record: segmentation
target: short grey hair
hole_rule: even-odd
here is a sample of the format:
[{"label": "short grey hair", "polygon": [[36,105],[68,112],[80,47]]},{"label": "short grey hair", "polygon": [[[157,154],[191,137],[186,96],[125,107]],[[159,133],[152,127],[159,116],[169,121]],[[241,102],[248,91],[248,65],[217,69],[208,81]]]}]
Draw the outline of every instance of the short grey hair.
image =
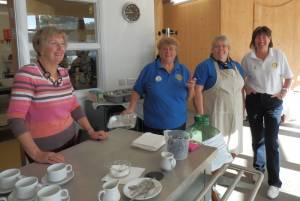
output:
[{"label": "short grey hair", "polygon": [[37,54],[40,56],[40,52],[42,45],[43,47],[48,40],[48,39],[54,36],[58,35],[62,36],[65,44],[67,47],[67,36],[65,32],[56,28],[56,27],[51,26],[47,26],[37,30],[37,31],[34,35],[32,41],[33,47]]},{"label": "short grey hair", "polygon": [[213,49],[215,46],[217,42],[224,42],[230,49],[230,42],[227,36],[223,35],[219,35],[215,37],[212,42],[211,48]]},{"label": "short grey hair", "polygon": [[160,39],[157,45],[157,49],[159,50],[163,47],[161,46],[168,45],[172,45],[176,47],[176,51],[177,50],[179,45],[177,40],[175,38],[169,37],[164,37]]}]

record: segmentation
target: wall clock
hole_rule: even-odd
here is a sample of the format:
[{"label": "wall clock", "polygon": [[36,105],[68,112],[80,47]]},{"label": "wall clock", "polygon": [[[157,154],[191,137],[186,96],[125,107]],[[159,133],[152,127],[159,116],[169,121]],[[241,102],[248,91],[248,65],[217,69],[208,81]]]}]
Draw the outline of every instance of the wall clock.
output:
[{"label": "wall clock", "polygon": [[138,6],[134,3],[129,2],[125,4],[122,9],[122,14],[124,19],[128,22],[133,23],[131,22],[135,22],[139,19],[140,15],[140,10]]}]

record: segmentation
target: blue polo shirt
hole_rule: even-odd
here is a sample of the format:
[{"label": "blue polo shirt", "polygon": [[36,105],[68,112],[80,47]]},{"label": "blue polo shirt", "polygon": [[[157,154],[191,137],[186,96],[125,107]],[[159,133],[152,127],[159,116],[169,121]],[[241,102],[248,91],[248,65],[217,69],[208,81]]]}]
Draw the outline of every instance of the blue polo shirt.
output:
[{"label": "blue polo shirt", "polygon": [[[213,87],[216,82],[217,78],[217,75],[216,70],[214,66],[214,60],[211,58],[209,58],[196,66],[196,69],[194,75],[197,79],[196,84],[204,86],[204,90],[211,89],[209,88]],[[233,69],[235,64],[237,68],[242,77],[244,77],[245,74],[243,69],[241,65],[239,63],[232,60],[231,60],[228,62],[228,66],[227,64],[226,69]],[[221,70],[226,68],[225,67],[225,66],[221,64],[219,64],[219,67]]]},{"label": "blue polo shirt", "polygon": [[159,59],[158,59],[144,67],[139,76],[134,86],[134,90],[141,96],[144,96],[144,121],[145,125],[152,128],[161,129],[171,129],[176,128],[182,125],[186,122],[187,118],[187,107],[188,89],[186,84],[189,79],[189,72],[187,68],[183,65],[177,62],[175,62],[172,72],[168,73],[164,67],[161,64]]}]

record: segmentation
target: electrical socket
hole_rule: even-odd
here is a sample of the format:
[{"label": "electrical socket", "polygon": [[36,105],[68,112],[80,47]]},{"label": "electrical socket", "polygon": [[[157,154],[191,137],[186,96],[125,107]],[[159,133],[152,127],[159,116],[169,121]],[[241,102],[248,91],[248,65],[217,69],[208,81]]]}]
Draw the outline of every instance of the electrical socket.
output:
[{"label": "electrical socket", "polygon": [[125,86],[126,84],[126,83],[125,79],[119,79],[118,81],[118,85],[121,86]]},{"label": "electrical socket", "polygon": [[127,86],[133,86],[135,84],[136,80],[136,78],[127,78]]}]

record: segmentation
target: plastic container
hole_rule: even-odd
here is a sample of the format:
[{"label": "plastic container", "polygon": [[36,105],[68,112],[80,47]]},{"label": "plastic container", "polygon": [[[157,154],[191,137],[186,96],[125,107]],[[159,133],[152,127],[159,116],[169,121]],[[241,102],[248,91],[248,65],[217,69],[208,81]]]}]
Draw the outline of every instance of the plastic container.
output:
[{"label": "plastic container", "polygon": [[165,129],[164,134],[166,141],[166,147],[167,151],[173,153],[175,159],[178,160],[182,160],[186,159],[188,154],[189,140],[189,135],[186,131],[180,130],[166,130]]},{"label": "plastic container", "polygon": [[134,128],[136,123],[137,115],[135,113],[131,113],[129,114],[125,114],[115,115],[111,116],[107,125],[107,126],[109,129],[118,128]]},{"label": "plastic container", "polygon": [[123,160],[118,160],[113,162],[110,168],[110,172],[111,176],[116,177],[114,178],[119,178],[124,177],[130,174],[131,163],[129,161]]}]

